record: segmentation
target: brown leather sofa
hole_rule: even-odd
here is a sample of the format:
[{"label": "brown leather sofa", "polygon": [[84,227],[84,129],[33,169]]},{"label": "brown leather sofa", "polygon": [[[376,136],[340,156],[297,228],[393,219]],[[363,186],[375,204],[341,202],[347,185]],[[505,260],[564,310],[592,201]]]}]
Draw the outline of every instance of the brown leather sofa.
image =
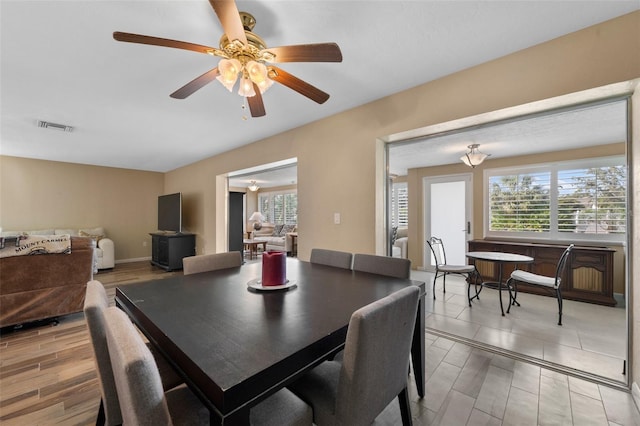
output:
[{"label": "brown leather sofa", "polygon": [[71,237],[71,254],[43,254],[0,258],[0,327],[13,326],[33,321],[51,318],[82,311],[87,281],[92,280],[95,242],[89,237]]}]

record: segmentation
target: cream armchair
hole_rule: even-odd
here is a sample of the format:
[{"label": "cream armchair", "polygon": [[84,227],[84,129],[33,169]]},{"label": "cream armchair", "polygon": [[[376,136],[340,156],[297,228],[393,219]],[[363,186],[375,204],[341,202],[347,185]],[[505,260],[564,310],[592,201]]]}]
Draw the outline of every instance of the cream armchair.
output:
[{"label": "cream armchair", "polygon": [[99,270],[113,268],[115,264],[114,243],[111,239],[107,238],[103,227],[97,227],[95,228],[67,229],[55,229],[55,234],[68,234],[78,236],[90,237],[96,241],[95,257],[96,269]]},{"label": "cream armchair", "polygon": [[392,249],[392,253],[393,257],[408,258],[408,228],[397,228],[397,235],[396,239],[393,244]]}]

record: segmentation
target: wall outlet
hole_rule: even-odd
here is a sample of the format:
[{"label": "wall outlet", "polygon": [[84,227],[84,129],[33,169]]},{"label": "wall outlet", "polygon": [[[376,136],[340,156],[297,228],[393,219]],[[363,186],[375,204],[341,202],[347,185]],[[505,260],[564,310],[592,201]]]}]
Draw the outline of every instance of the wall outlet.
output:
[{"label": "wall outlet", "polygon": [[340,224],[341,222],[341,217],[340,213],[334,213],[334,224]]},{"label": "wall outlet", "polygon": [[147,247],[147,241],[143,241],[142,244],[143,247]]}]

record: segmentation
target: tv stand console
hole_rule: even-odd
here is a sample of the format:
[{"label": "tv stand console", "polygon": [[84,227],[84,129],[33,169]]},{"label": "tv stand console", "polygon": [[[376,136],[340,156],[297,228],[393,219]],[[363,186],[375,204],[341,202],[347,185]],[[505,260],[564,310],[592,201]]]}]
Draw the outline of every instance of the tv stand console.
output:
[{"label": "tv stand console", "polygon": [[150,233],[152,240],[152,257],[151,264],[155,265],[168,271],[183,269],[182,258],[195,255],[195,234],[185,233]]}]

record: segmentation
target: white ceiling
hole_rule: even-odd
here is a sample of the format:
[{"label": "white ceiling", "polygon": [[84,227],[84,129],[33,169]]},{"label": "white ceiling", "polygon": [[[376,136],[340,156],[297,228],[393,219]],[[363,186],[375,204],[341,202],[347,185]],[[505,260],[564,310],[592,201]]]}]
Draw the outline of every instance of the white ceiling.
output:
[{"label": "white ceiling", "polygon": [[[639,9],[639,0],[495,1],[480,0],[470,1],[238,1],[238,9],[252,13],[258,22],[254,30],[270,46],[332,41],[338,43],[343,53],[343,63],[282,64],[283,69],[331,94],[331,98],[321,106],[285,87],[276,85],[264,95],[266,118],[242,120],[241,98],[213,82],[185,100],[173,100],[168,94],[217,65],[217,60],[207,55],[161,47],[115,42],[111,34],[116,30],[179,40],[217,47],[222,29],[208,1],[108,1],[52,0],[40,1],[0,0],[0,39],[1,153],[5,155],[164,172],[334,114],[472,66]],[[71,133],[36,127],[37,119],[74,126]]]},{"label": "white ceiling", "polygon": [[297,185],[297,158],[292,158],[276,162],[262,165],[248,169],[239,170],[229,174],[229,187],[247,188],[254,180],[258,186],[262,189],[284,186]]},{"label": "white ceiling", "polygon": [[389,172],[398,176],[407,175],[407,169],[448,164],[461,163],[460,157],[467,151],[470,144],[480,144],[479,151],[491,155],[487,159],[492,159],[571,149],[597,145],[606,145],[627,141],[627,103],[624,99],[603,104],[595,104],[544,114],[528,116],[503,122],[491,123],[474,128],[395,144],[390,146],[389,165]]}]

